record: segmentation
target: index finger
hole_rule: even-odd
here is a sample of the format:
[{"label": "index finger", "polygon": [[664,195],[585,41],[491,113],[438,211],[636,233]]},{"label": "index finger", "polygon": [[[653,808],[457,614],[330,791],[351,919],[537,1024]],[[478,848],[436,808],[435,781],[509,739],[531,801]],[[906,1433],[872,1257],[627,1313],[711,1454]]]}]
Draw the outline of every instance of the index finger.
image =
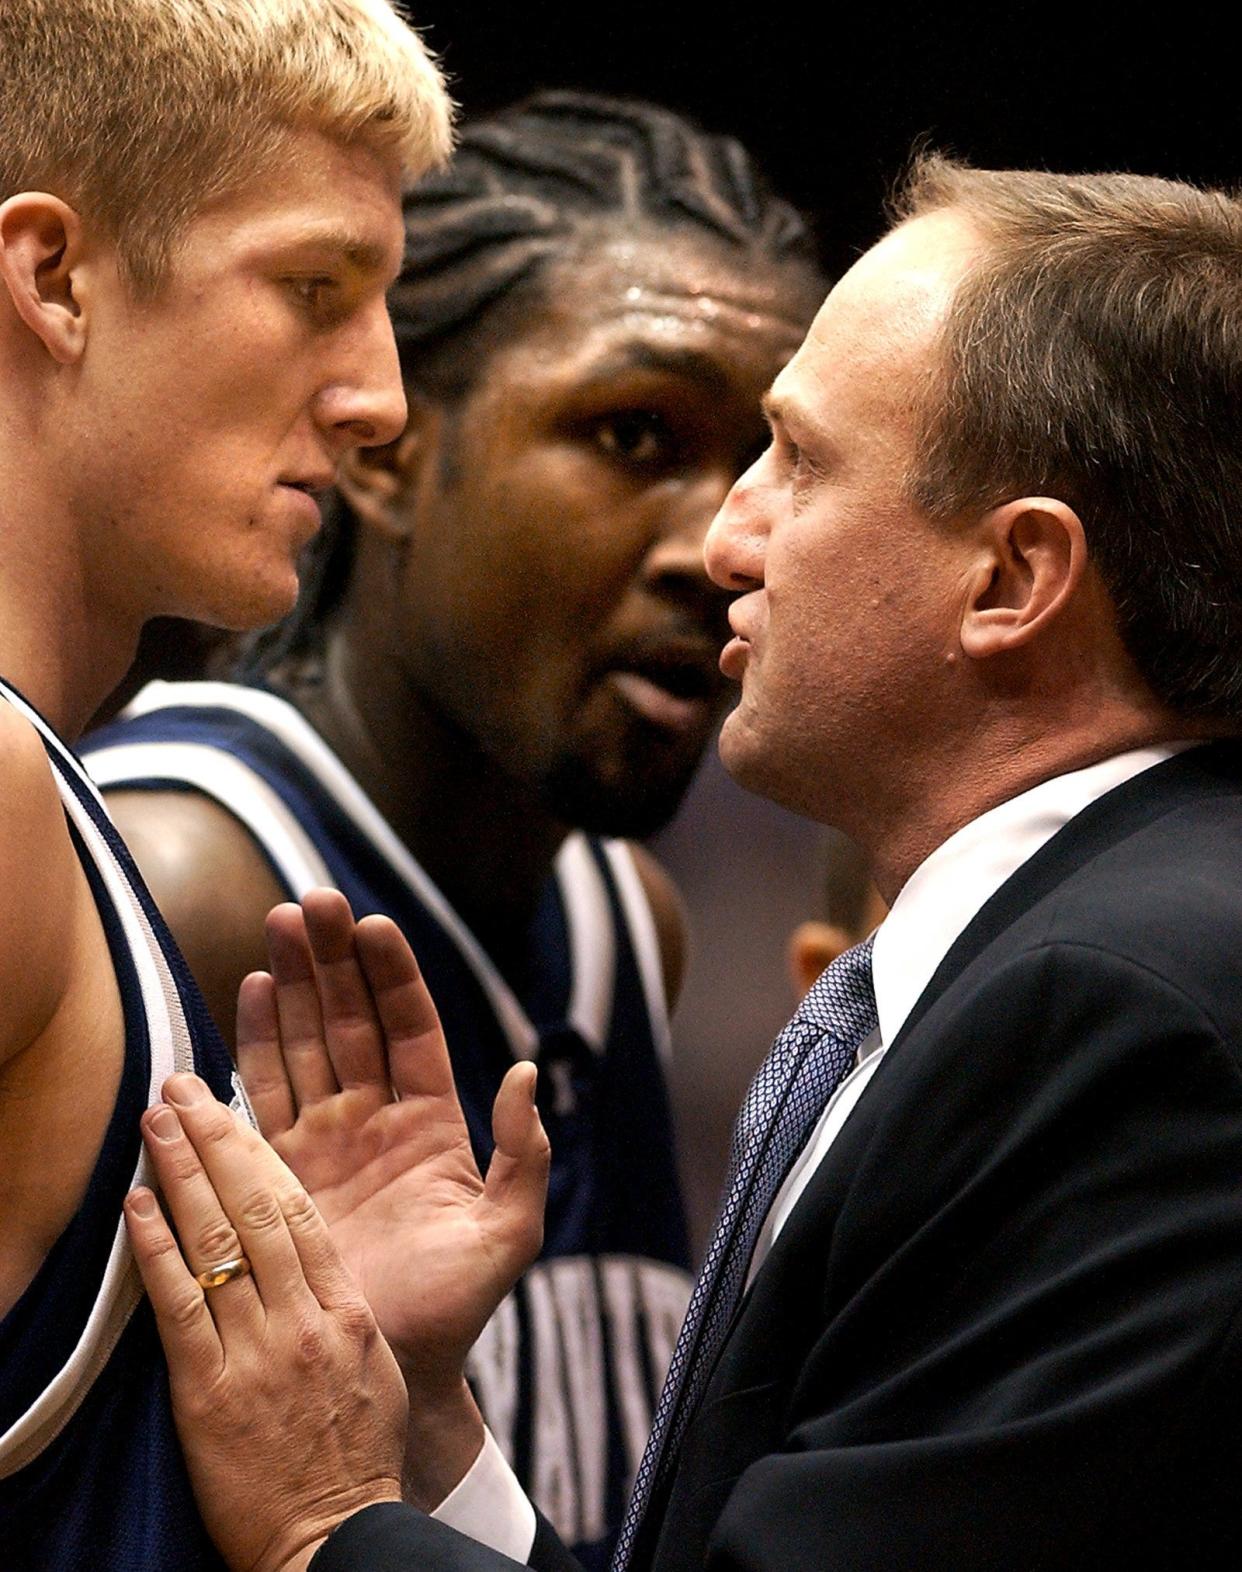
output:
[{"label": "index finger", "polygon": [[[354,1297],[353,1283],[330,1239],[326,1225],[303,1186],[266,1142],[213,1097],[208,1086],[194,1075],[179,1074],[165,1082],[165,1092],[200,1163],[203,1173],[174,1181],[201,1211],[218,1207],[236,1229],[265,1308],[305,1305],[308,1295],[326,1308]],[[176,1197],[170,1192],[168,1201],[175,1206]],[[168,1191],[168,1179],[160,1175]]]}]

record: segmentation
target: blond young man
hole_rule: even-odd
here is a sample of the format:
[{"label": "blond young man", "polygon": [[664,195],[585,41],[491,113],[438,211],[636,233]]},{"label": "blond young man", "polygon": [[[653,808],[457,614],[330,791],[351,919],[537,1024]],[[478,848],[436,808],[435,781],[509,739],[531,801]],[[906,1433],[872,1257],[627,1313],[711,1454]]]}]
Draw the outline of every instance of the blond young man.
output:
[{"label": "blond young man", "polygon": [[[384,0],[7,0],[0,15],[0,354],[4,392],[0,463],[6,501],[0,562],[0,998],[0,1559],[6,1568],[195,1568],[218,1564],[196,1511],[171,1427],[162,1361],[120,1228],[121,1200],[142,1169],[136,1120],[167,1073],[193,1067],[227,1099],[229,1064],[179,958],[107,818],[66,745],[127,668],[142,623],[165,612],[244,629],[283,615],[296,596],[295,556],[318,526],[315,499],[348,449],[389,440],[402,429],[404,403],[383,295],[401,260],[400,182],[445,155],[450,114],[440,81],[417,38]],[[201,1269],[214,1265],[210,1241],[186,1241]]]}]

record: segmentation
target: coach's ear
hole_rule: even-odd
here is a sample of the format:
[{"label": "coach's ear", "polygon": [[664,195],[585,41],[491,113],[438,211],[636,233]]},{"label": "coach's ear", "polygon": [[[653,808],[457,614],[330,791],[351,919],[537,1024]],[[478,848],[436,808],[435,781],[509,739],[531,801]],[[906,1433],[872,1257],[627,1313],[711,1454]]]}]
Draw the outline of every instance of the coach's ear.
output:
[{"label": "coach's ear", "polygon": [[83,225],[78,213],[61,199],[46,193],[22,192],[0,204],[0,276],[16,313],[57,363],[69,365],[79,358],[85,345],[85,319],[77,286],[83,248]]},{"label": "coach's ear", "polygon": [[970,573],[960,633],[964,654],[977,660],[1023,648],[1047,630],[1070,607],[1087,567],[1087,547],[1082,523],[1074,509],[1056,499],[1028,496],[1002,504],[983,515],[974,528],[978,551]]},{"label": "coach's ear", "polygon": [[341,462],[336,486],[358,519],[389,537],[402,538],[409,535],[418,511],[419,492],[438,471],[444,408],[407,387],[408,414],[406,428],[396,440],[382,446],[352,449]]}]

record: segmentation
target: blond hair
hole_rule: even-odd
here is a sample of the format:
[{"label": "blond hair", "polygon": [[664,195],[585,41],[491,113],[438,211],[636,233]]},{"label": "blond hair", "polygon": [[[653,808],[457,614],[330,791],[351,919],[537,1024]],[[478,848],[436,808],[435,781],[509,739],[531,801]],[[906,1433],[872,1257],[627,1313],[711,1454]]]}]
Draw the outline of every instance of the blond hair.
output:
[{"label": "blond hair", "polygon": [[137,293],[152,293],[162,279],[175,239],[198,210],[271,167],[292,133],[308,129],[394,151],[411,177],[446,158],[450,145],[450,107],[438,70],[416,34],[386,0],[0,0],[0,202],[23,190],[49,190],[104,227],[116,244],[129,282]]}]

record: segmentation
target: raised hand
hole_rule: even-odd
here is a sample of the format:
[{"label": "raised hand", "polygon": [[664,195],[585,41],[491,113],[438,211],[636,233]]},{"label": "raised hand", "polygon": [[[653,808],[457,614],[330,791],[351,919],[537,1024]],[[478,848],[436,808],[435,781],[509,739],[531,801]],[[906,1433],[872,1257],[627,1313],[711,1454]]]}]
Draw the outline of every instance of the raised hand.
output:
[{"label": "raised hand", "polygon": [[300,1184],[265,1143],[213,1098],[208,1087],[194,1076],[177,1075],[164,1084],[167,1103],[146,1111],[143,1135],[181,1241],[179,1248],[150,1190],[137,1188],[125,1202],[131,1241],[167,1354],[174,1417],[203,1520],[229,1566],[248,1572],[301,1572],[333,1525],[365,1505],[399,1499],[406,1412],[402,1377],[367,1305],[332,1244],[325,1226]]},{"label": "raised hand", "polygon": [[534,1106],[534,1066],[517,1064],[506,1075],[493,1110],[494,1154],[485,1179],[480,1177],[456,1094],[447,1049],[433,1003],[407,942],[389,918],[369,915],[356,924],[344,896],[327,889],[310,892],[303,904],[276,907],[267,921],[272,974],[254,973],[243,982],[238,1009],[238,1063],[262,1131],[310,1191],[420,1399],[460,1386],[464,1357],[498,1304],[539,1250],[549,1159],[548,1143]]}]

